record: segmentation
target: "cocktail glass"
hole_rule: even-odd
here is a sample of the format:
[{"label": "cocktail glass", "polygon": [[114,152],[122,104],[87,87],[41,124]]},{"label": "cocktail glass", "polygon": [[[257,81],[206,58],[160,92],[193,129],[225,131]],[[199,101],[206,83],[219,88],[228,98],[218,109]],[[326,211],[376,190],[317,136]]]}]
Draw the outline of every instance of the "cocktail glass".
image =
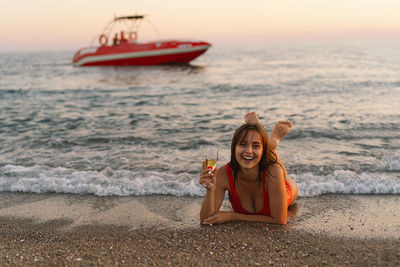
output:
[{"label": "cocktail glass", "polygon": [[215,169],[218,161],[218,149],[215,153],[215,158],[214,156],[214,152],[207,152],[207,154],[205,160],[203,162],[203,168],[206,168],[210,170],[211,171]]},{"label": "cocktail glass", "polygon": [[[210,171],[208,172],[211,173],[216,167],[218,160],[218,150],[217,150],[214,155],[214,151],[209,151],[207,152],[205,160],[203,162],[203,169],[206,168]],[[208,182],[203,185],[203,186],[208,189],[211,187],[209,183],[210,182]],[[215,154],[215,158],[214,156]]]}]

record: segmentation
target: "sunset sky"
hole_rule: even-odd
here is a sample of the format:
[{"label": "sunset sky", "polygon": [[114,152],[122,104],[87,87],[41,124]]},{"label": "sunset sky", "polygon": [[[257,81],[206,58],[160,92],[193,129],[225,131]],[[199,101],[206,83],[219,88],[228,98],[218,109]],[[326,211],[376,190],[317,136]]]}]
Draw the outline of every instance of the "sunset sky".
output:
[{"label": "sunset sky", "polygon": [[[272,41],[335,40],[400,40],[400,1],[396,0],[284,0],[280,1],[260,0],[250,0],[246,1],[230,0],[121,0],[0,0],[0,30],[1,36],[0,51],[49,50],[75,50],[89,45],[92,38],[101,32],[106,24],[116,15],[144,14],[149,15],[148,19],[156,26],[163,39],[173,38],[202,40],[221,45],[233,43],[242,44],[249,42],[263,43]],[[143,25],[140,37],[144,39],[155,39],[156,35],[149,26]]]}]

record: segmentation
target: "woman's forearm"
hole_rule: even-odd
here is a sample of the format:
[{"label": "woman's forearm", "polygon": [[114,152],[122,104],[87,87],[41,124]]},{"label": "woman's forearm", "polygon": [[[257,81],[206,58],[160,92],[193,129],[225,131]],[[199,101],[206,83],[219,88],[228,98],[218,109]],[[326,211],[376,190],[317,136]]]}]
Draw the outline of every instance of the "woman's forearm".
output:
[{"label": "woman's forearm", "polygon": [[203,220],[202,219],[202,223],[207,224],[218,224],[227,222],[232,221],[240,221],[261,222],[275,224],[286,224],[286,216],[285,218],[281,218],[261,215],[250,215],[239,213],[232,212],[228,211],[218,211],[213,214],[209,217]]},{"label": "woman's forearm", "polygon": [[202,222],[209,217],[215,213],[215,201],[214,190],[207,190],[205,198],[204,198],[200,213],[200,221]]},{"label": "woman's forearm", "polygon": [[275,224],[287,224],[287,223],[286,219],[276,217],[276,218],[270,216],[260,215],[250,215],[239,213],[232,212],[231,221],[242,221],[261,222]]}]

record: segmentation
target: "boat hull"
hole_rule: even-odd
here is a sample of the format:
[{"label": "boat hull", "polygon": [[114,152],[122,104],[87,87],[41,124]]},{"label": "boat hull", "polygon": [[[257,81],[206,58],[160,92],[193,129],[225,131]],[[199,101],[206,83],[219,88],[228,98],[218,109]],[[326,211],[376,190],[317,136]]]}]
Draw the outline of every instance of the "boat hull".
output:
[{"label": "boat hull", "polygon": [[180,64],[187,64],[205,52],[211,45],[205,42],[190,42],[167,41],[163,42],[158,42],[142,44],[121,44],[117,46],[106,46],[85,48],[78,51],[75,55],[72,63],[77,66],[115,66],[138,65]]}]

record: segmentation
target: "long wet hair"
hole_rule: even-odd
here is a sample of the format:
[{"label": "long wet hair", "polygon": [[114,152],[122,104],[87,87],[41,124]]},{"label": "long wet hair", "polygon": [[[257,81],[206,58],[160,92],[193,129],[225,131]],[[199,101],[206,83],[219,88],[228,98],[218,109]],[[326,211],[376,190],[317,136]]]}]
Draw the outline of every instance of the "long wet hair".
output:
[{"label": "long wet hair", "polygon": [[236,184],[236,182],[239,170],[240,170],[240,166],[236,158],[236,147],[239,142],[245,138],[249,131],[256,131],[260,136],[262,144],[263,150],[260,162],[259,163],[259,171],[258,176],[259,182],[262,182],[262,176],[265,171],[268,171],[268,167],[272,165],[277,162],[277,156],[275,152],[270,149],[270,145],[268,136],[266,131],[264,127],[259,123],[245,123],[236,130],[233,136],[231,144],[231,159],[229,165],[234,172],[234,180]]}]

